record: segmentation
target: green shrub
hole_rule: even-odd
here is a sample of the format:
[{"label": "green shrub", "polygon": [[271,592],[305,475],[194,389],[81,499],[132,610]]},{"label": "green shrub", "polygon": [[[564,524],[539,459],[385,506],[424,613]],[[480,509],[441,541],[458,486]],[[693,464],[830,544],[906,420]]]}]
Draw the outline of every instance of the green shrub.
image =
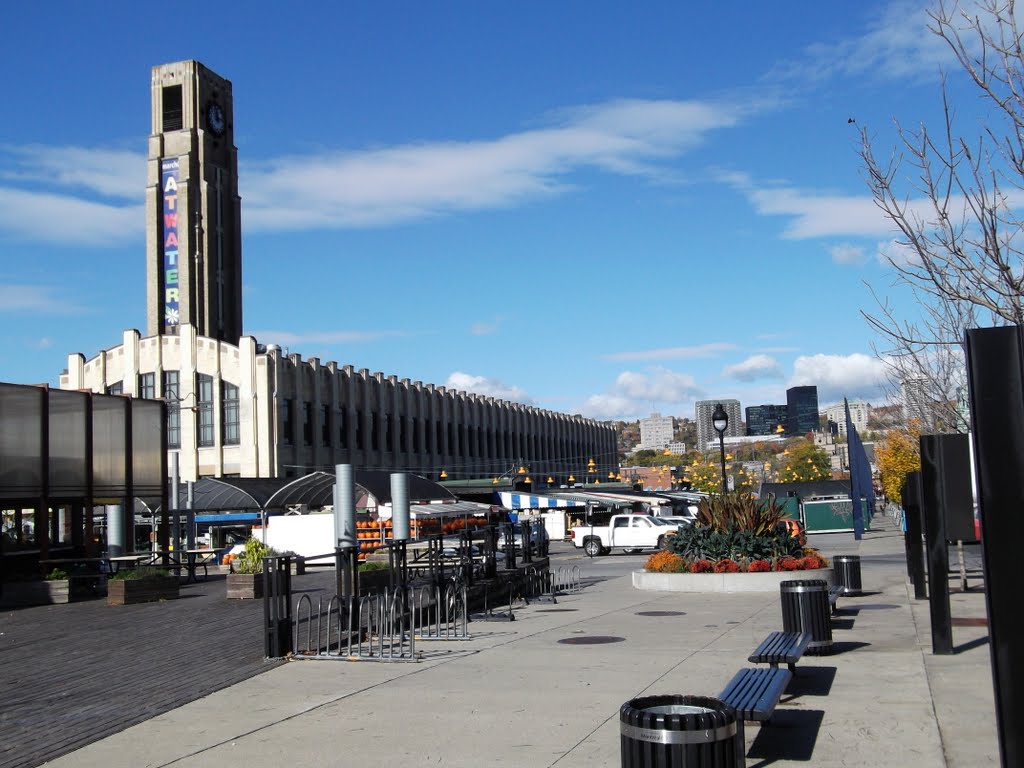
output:
[{"label": "green shrub", "polygon": [[773,531],[766,535],[760,535],[747,531],[735,530],[721,531],[699,524],[682,527],[679,532],[668,540],[668,549],[689,560],[705,559],[715,562],[725,559],[738,560],[774,560],[785,556],[801,557],[803,552],[799,542],[783,532]]},{"label": "green shrub", "polygon": [[49,581],[64,580],[68,579],[68,573],[60,568],[54,568],[45,576],[45,580]]},{"label": "green shrub", "polygon": [[263,558],[276,556],[278,553],[258,539],[251,538],[246,542],[244,551],[233,563],[236,572],[244,574],[259,574],[263,572]]},{"label": "green shrub", "polygon": [[381,561],[367,561],[360,564],[358,570],[360,572],[365,572],[386,570],[390,567],[389,563]]},{"label": "green shrub", "polygon": [[155,568],[141,568],[137,569],[121,569],[113,573],[108,576],[108,581],[140,580],[171,576],[171,572],[167,570]]}]

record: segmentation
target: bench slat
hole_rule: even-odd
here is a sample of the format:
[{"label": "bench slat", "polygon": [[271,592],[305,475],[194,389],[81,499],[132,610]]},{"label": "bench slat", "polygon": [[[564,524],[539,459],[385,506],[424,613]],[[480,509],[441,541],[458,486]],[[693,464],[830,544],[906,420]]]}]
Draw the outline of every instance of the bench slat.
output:
[{"label": "bench slat", "polygon": [[773,668],[746,668],[739,671],[720,694],[719,698],[733,708],[745,721],[764,721],[770,718],[779,700],[792,677],[792,673],[787,669]]}]

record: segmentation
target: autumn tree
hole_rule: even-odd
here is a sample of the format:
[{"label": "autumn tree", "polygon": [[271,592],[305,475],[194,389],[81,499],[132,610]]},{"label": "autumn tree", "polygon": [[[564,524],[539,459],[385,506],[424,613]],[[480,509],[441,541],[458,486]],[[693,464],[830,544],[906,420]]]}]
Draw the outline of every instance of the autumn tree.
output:
[{"label": "autumn tree", "polygon": [[804,482],[831,479],[831,464],[828,455],[820,448],[809,441],[803,440],[794,442],[786,448],[778,468],[778,477],[780,482]]},{"label": "autumn tree", "polygon": [[862,127],[860,152],[874,201],[898,232],[897,248],[885,255],[898,284],[910,290],[921,312],[916,319],[907,319],[890,299],[876,295],[876,311],[863,313],[869,324],[881,336],[875,352],[890,366],[890,378],[894,386],[913,379],[927,406],[923,428],[929,432],[965,431],[968,427],[956,405],[966,388],[963,342],[965,328],[1023,323],[1024,265],[1019,234],[1024,223],[1018,204],[1024,184],[1024,47],[1013,0],[980,0],[968,14],[957,3],[941,1],[930,15],[929,30],[947,44],[959,66],[955,74],[964,75],[989,109],[985,127],[971,135],[958,134],[947,79],[942,84],[943,123],[934,130],[923,124],[911,128],[897,124],[899,143],[895,152],[876,155],[868,129]]},{"label": "autumn tree", "polygon": [[908,474],[921,469],[919,448],[920,423],[912,419],[904,428],[890,430],[880,445],[876,446],[876,461],[880,475],[882,488],[886,497],[901,504],[901,489]]}]

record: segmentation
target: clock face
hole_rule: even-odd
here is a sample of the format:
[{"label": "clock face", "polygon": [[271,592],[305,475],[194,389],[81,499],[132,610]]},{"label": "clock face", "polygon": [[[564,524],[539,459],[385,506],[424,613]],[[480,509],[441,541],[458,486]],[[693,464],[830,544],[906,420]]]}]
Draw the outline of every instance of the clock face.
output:
[{"label": "clock face", "polygon": [[217,102],[211,102],[207,108],[206,116],[208,127],[214,135],[219,136],[223,134],[225,127],[225,118],[223,109]]}]

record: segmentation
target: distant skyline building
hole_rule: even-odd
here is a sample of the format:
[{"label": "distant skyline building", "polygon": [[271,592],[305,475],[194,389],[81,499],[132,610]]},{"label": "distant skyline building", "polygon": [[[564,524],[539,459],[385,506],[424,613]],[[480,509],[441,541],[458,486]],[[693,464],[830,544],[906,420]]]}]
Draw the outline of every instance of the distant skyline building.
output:
[{"label": "distant skyline building", "polygon": [[717,404],[721,404],[728,415],[728,424],[724,437],[742,437],[744,430],[740,401],[735,399],[717,399],[711,400],[696,401],[695,410],[698,438],[698,449],[703,451],[718,445],[718,434],[713,428],[712,417]]},{"label": "distant skyline building", "polygon": [[932,400],[929,394],[929,384],[927,379],[923,378],[906,379],[902,383],[902,396],[905,421],[909,422],[912,418],[918,420],[924,432],[931,432]]},{"label": "distant skyline building", "polygon": [[[870,404],[861,402],[849,402],[850,417],[854,427],[859,432],[866,431],[871,410]],[[844,437],[847,433],[847,429],[844,405],[840,403],[829,407],[825,409],[826,418],[837,425],[839,435]]]},{"label": "distant skyline building", "polygon": [[819,427],[819,416],[817,390],[816,385],[794,387],[787,389],[787,416],[786,433],[790,436],[798,436],[816,432]]},{"label": "distant skyline building", "polygon": [[784,433],[786,427],[788,415],[788,406],[784,404],[765,404],[745,408],[747,429],[747,436],[766,436],[778,434],[780,425]]},{"label": "distant skyline building", "polygon": [[646,449],[663,449],[673,440],[674,428],[674,419],[670,416],[663,416],[659,413],[653,413],[647,418],[641,419],[639,423],[641,441],[639,448]]}]

